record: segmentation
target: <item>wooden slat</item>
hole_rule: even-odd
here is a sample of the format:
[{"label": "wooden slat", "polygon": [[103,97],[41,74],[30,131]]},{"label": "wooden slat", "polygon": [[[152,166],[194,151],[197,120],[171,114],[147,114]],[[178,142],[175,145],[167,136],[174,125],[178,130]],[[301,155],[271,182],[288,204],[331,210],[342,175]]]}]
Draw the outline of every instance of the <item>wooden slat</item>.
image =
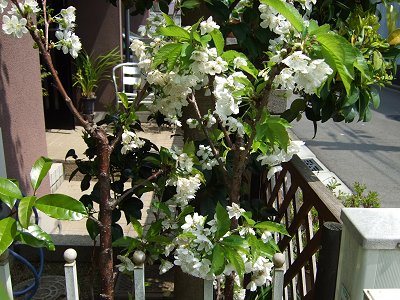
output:
[{"label": "wooden slat", "polygon": [[290,236],[285,236],[283,239],[279,241],[278,245],[282,252],[283,251],[284,251],[292,237],[296,232],[300,225],[304,223],[304,220],[311,207],[309,203],[303,203],[298,213],[293,220],[291,224],[287,230]]},{"label": "wooden slat", "polygon": [[285,196],[283,201],[279,208],[277,217],[276,218],[276,222],[280,222],[284,215],[297,189],[297,185],[296,184],[292,184],[289,189],[286,195]]},{"label": "wooden slat", "polygon": [[284,284],[287,285],[294,276],[299,273],[301,268],[304,267],[305,263],[309,258],[312,255],[319,249],[321,240],[321,230],[318,230],[318,231],[313,238],[306,246],[302,253],[298,256],[294,262],[289,268],[287,272],[285,273],[285,277]]},{"label": "wooden slat", "polygon": [[267,203],[268,206],[272,207],[278,196],[278,191],[279,193],[280,188],[283,184],[287,170],[285,169],[281,171],[277,179],[276,178],[276,182],[271,194],[269,201]]}]

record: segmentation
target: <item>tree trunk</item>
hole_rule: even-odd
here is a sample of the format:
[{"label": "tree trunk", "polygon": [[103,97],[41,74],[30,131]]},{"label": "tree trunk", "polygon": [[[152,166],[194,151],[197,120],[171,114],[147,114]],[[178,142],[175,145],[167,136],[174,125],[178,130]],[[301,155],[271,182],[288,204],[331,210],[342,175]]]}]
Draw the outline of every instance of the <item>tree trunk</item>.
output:
[{"label": "tree trunk", "polygon": [[101,129],[96,129],[97,152],[99,163],[99,172],[98,176],[100,188],[100,205],[99,220],[102,225],[100,229],[100,251],[99,255],[100,273],[101,288],[100,293],[100,299],[105,299],[110,300],[114,299],[114,286],[113,263],[112,238],[112,230],[111,226],[112,222],[112,206],[110,194],[110,160],[111,148],[109,145],[106,133]]}]

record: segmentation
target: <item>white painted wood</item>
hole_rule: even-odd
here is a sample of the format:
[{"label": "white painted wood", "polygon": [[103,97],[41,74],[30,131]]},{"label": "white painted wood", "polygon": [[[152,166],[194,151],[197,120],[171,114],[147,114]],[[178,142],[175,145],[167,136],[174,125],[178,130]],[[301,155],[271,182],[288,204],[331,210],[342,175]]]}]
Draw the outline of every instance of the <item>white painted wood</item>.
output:
[{"label": "white painted wood", "polygon": [[10,300],[14,299],[13,298],[13,292],[11,278],[9,264],[8,258],[9,254],[7,249],[0,257],[0,283],[6,292]]},{"label": "white painted wood", "polygon": [[140,265],[142,266],[136,267],[134,269],[134,290],[135,300],[145,300],[145,294],[144,275],[144,265]]},{"label": "white painted wood", "polygon": [[64,253],[64,258],[67,262],[64,266],[66,285],[67,296],[67,300],[79,300],[79,291],[77,279],[76,260],[77,255],[75,250],[70,248],[71,249],[67,249]]},{"label": "white painted wood", "polygon": [[211,280],[204,280],[203,291],[204,295],[203,299],[206,300],[213,300],[213,281]]}]

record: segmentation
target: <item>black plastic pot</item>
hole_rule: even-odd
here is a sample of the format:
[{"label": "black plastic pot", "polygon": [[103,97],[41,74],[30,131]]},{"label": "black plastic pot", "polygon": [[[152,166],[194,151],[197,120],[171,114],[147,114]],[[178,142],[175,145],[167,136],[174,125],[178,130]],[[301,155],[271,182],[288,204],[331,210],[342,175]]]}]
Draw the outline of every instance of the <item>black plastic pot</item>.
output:
[{"label": "black plastic pot", "polygon": [[82,96],[81,100],[83,107],[83,114],[87,115],[91,115],[94,114],[94,108],[96,99],[95,97],[89,98],[83,98]]}]

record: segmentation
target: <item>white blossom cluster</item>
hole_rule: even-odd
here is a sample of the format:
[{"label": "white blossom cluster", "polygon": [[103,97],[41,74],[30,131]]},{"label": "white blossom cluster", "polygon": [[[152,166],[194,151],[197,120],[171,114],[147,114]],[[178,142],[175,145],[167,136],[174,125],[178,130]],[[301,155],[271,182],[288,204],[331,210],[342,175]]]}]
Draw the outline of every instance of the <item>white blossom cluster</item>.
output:
[{"label": "white blossom cluster", "polygon": [[[174,252],[174,264],[180,266],[182,271],[197,277],[209,280],[223,280],[223,275],[215,276],[211,270],[211,261],[207,258],[212,254],[213,244],[217,230],[216,223],[216,216],[210,221],[206,223],[206,217],[202,216],[197,213],[185,216],[185,222],[181,227],[184,233],[190,234],[175,238],[176,249]],[[251,280],[244,290],[238,276],[236,274],[234,291],[235,293],[235,299],[244,299],[246,289],[254,291],[258,287],[268,284],[271,280],[271,271],[273,264],[267,259],[263,257],[252,257],[247,245],[244,250],[239,252],[245,267],[245,274],[251,274]],[[239,218],[245,211],[235,204],[226,207],[230,218]],[[235,270],[232,264],[227,263],[223,272],[224,275],[229,275]],[[229,231],[226,236],[231,235]],[[237,229],[240,231],[242,226]],[[249,233],[254,235],[256,233]]]},{"label": "white blossom cluster", "polygon": [[260,4],[259,6],[259,10],[261,13],[260,17],[263,21],[259,24],[263,28],[268,28],[273,32],[279,35],[281,35],[288,34],[292,28],[292,26],[288,20],[282,15],[278,13],[275,9],[265,4]]},{"label": "white blossom cluster", "polygon": [[141,36],[145,36],[152,37],[156,32],[158,28],[166,24],[163,15],[159,14],[155,12],[150,12],[148,17],[146,20],[146,24],[144,25],[139,26],[138,31],[139,32]]},{"label": "white blossom cluster", "polygon": [[210,146],[206,146],[201,144],[200,146],[199,144],[199,149],[196,154],[200,159],[200,163],[202,167],[203,170],[212,170],[213,167],[219,164],[216,158],[215,159]]},{"label": "white blossom cluster", "polygon": [[125,155],[126,154],[132,151],[134,151],[134,149],[138,149],[144,146],[145,145],[145,141],[141,140],[135,133],[127,130],[125,130],[122,135],[122,143],[121,154]]},{"label": "white blossom cluster", "polygon": [[282,171],[282,167],[279,165],[283,162],[288,162],[293,156],[295,154],[299,152],[304,143],[303,141],[291,141],[286,151],[277,147],[270,153],[263,155],[259,155],[257,158],[258,161],[260,161],[261,165],[266,165],[270,168],[268,172],[267,177],[269,179],[277,172]]},{"label": "white blossom cluster", "polygon": [[323,59],[317,59],[313,60],[300,51],[296,51],[281,61],[287,66],[275,78],[274,83],[283,89],[295,91],[303,91],[307,94],[314,94],[317,88],[319,88],[333,71]]},{"label": "white blossom cluster", "polygon": [[[61,10],[59,14],[52,18],[59,26],[59,27],[55,34],[58,41],[54,43],[55,48],[63,51],[64,55],[69,53],[75,59],[82,47],[79,37],[75,35],[74,31],[76,18],[75,15],[75,7],[71,6]],[[20,2],[18,8],[16,5],[12,4],[8,14],[12,16],[3,15],[2,22],[3,20],[2,28],[5,33],[21,39],[24,34],[28,32],[27,25],[28,21],[26,17],[34,19],[36,14],[41,11],[36,0],[24,0],[24,3]],[[7,6],[7,1],[0,0],[0,11],[2,14]]]},{"label": "white blossom cluster", "polygon": [[239,113],[239,106],[241,103],[241,97],[234,97],[234,92],[244,88],[244,85],[236,80],[238,78],[247,78],[242,72],[236,72],[226,78],[222,76],[215,76],[214,89],[213,94],[214,94],[216,101],[214,113],[219,117],[222,122],[222,126],[225,126],[229,132],[237,132],[239,136],[244,136],[244,127],[240,120],[232,116]]},{"label": "white blossom cluster", "polygon": [[[180,126],[179,118],[182,114],[182,108],[189,104],[188,99],[195,90],[205,88],[206,95],[212,94],[208,88],[209,82],[209,76],[217,76],[228,70],[228,63],[219,56],[216,48],[199,46],[191,53],[189,66],[182,70],[178,62],[173,70],[166,71],[161,68],[159,69],[150,70],[152,59],[157,52],[166,42],[155,35],[153,45],[147,46],[140,40],[134,40],[130,47],[139,60],[139,65],[147,74],[147,81],[157,89],[157,96],[154,102],[148,108],[153,112],[161,111],[166,117],[166,120]],[[200,31],[202,35],[207,34],[219,28],[210,16],[206,21],[201,22],[200,26]],[[238,68],[247,64],[246,60],[242,58],[237,58],[234,62],[234,67]],[[153,28],[158,28],[164,24],[155,17],[151,17],[149,23],[154,24]],[[236,130],[237,127],[241,128],[240,125],[230,121],[232,130]],[[210,121],[209,127],[215,122],[215,117],[208,117],[207,120]],[[191,122],[189,126],[196,126],[195,122]],[[190,31],[190,28],[185,29]]]},{"label": "white blossom cluster", "polygon": [[55,44],[57,49],[62,50],[64,54],[70,53],[70,55],[74,58],[78,57],[78,53],[81,49],[82,45],[78,36],[73,32],[76,25],[75,23],[76,19],[75,13],[76,7],[70,6],[67,8],[61,10],[59,15],[54,18],[59,25],[59,29],[56,31],[55,35],[59,41]]},{"label": "white blossom cluster", "polygon": [[177,149],[170,149],[172,157],[176,162],[176,169],[177,173],[175,177],[171,178],[167,181],[167,185],[174,186],[176,187],[176,193],[173,198],[167,201],[167,203],[171,209],[171,213],[175,213],[175,208],[178,207],[182,208],[188,205],[189,201],[194,199],[197,191],[201,185],[200,174],[193,174],[193,167],[194,163],[191,157],[190,157],[185,153]]}]

